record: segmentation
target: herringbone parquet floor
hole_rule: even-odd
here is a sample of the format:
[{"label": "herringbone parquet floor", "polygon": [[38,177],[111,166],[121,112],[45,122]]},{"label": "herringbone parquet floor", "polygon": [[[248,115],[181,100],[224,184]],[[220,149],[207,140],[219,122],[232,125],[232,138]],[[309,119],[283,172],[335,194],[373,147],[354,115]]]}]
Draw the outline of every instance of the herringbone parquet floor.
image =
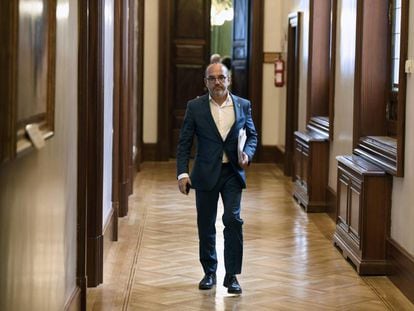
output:
[{"label": "herringbone parquet floor", "polygon": [[199,291],[197,285],[203,274],[198,258],[198,247],[193,190],[188,197],[178,192],[175,176],[175,161],[160,163],[143,163],[141,172],[137,175],[134,187],[134,193],[130,198],[129,215],[119,220],[119,241],[112,244],[105,255],[104,274],[104,283],[95,289],[88,289],[88,310],[278,310],[414,310],[413,306],[392,284],[386,277],[359,277],[353,268],[332,244],[331,239],[335,224],[325,213],[307,214],[296,204],[291,195],[291,182],[274,164],[253,164],[248,171],[248,189],[243,193],[242,214],[244,221],[244,259],[243,272],[239,279],[244,291],[241,296],[230,296],[221,284],[224,275],[222,251],[223,247],[221,215],[222,208],[220,204],[217,222],[217,246],[219,254],[218,284],[214,290]]}]

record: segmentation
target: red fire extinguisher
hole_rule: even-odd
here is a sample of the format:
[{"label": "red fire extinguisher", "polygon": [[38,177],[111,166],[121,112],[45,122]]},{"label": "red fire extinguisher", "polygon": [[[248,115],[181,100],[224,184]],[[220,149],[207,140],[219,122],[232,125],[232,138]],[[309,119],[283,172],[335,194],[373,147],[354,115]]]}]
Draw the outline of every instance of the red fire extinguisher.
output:
[{"label": "red fire extinguisher", "polygon": [[283,59],[281,58],[281,54],[280,52],[277,59],[275,59],[274,66],[274,83],[276,87],[283,87],[284,85],[284,73],[285,63]]}]

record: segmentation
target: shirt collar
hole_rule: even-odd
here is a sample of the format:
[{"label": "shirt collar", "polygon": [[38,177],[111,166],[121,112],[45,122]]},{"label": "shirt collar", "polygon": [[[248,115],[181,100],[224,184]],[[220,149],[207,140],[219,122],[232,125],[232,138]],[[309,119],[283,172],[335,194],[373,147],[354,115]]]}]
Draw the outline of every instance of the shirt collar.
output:
[{"label": "shirt collar", "polygon": [[224,103],[220,106],[215,101],[211,96],[209,93],[209,102],[219,107],[232,106],[233,102],[231,96],[230,97],[230,92],[228,92],[227,97]]}]

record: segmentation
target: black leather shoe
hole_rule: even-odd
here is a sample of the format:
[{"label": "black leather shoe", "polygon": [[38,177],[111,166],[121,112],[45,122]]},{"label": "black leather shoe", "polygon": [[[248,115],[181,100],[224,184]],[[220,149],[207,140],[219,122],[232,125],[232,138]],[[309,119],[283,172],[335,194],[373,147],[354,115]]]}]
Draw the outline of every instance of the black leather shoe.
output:
[{"label": "black leather shoe", "polygon": [[212,273],[207,273],[200,282],[199,284],[199,288],[200,290],[204,290],[211,289],[216,283],[216,274]]},{"label": "black leather shoe", "polygon": [[228,288],[228,293],[233,294],[240,294],[242,293],[242,289],[235,275],[232,275],[226,274],[223,284],[224,287]]}]

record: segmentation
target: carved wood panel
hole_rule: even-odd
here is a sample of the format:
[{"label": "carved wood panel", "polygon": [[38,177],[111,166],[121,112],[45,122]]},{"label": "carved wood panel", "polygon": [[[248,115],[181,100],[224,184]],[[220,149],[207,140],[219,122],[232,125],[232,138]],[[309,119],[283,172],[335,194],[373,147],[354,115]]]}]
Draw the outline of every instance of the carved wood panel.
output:
[{"label": "carved wood panel", "polygon": [[249,36],[248,11],[249,0],[239,0],[234,2],[234,22],[233,45],[232,75],[232,93],[242,97],[247,98],[248,94],[248,41]]},{"label": "carved wood panel", "polygon": [[204,73],[208,61],[210,41],[210,0],[178,0],[173,2],[171,9],[172,25],[174,25],[171,29],[171,69],[166,78],[171,80],[170,96],[165,99],[170,101],[169,105],[171,113],[170,122],[171,126],[170,139],[170,157],[175,157],[176,149],[180,130],[186,107],[187,101],[201,95],[206,92],[203,81]]}]

